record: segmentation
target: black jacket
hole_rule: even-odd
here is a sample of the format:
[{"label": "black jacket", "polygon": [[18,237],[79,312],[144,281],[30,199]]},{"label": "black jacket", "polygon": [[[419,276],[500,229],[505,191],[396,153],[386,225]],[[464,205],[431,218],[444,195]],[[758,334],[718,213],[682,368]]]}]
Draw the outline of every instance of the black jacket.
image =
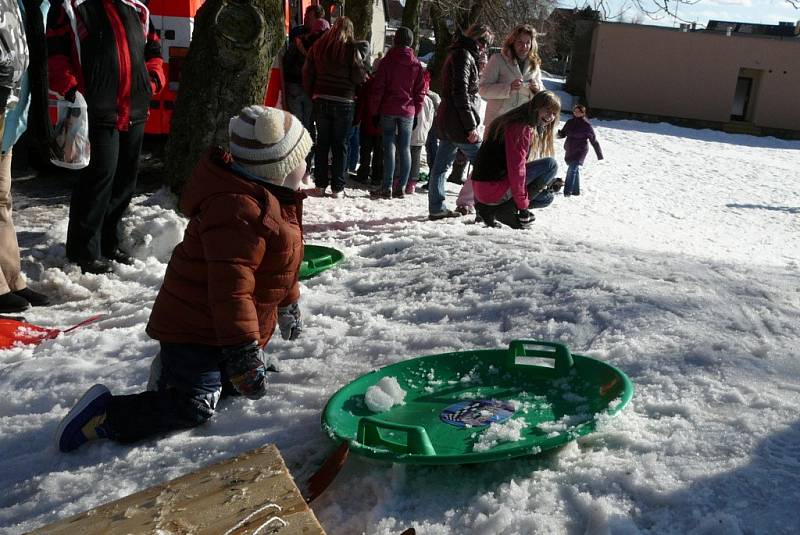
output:
[{"label": "black jacket", "polygon": [[[159,38],[150,22],[145,35],[143,23],[145,10],[134,8],[131,4],[142,4],[141,0],[132,2],[93,0],[87,0],[76,6],[75,0],[53,3],[48,14],[47,26],[48,64],[50,89],[62,95],[75,88],[86,97],[90,122],[116,127],[120,130],[127,130],[130,125],[146,121],[152,95],[160,90],[165,83]],[[66,2],[73,8],[80,45],[79,54],[69,15],[64,6]]]},{"label": "black jacket", "polygon": [[441,97],[441,103],[437,111],[435,123],[441,138],[458,143],[466,143],[469,132],[477,128],[480,123],[479,68],[480,52],[476,41],[462,35],[450,48],[450,52],[443,67],[443,73]]}]

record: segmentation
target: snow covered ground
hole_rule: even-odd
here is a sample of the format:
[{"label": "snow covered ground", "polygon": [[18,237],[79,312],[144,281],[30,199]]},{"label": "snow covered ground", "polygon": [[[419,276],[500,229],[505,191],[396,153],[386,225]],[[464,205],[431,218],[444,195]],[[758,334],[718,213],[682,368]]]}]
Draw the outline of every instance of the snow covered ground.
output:
[{"label": "snow covered ground", "polygon": [[54,306],[25,313],[30,322],[64,328],[94,313],[108,313],[107,320],[39,345],[0,351],[0,533],[21,533],[272,441],[278,445],[298,482],[306,480],[332,447],[319,425],[321,410],[334,391],[370,370],[411,357],[455,350],[504,347],[515,338],[559,340],[577,352],[607,361],[628,373],[637,388],[632,403],[604,428],[561,449],[535,457],[471,466],[425,467],[392,465],[352,456],[332,486],[312,506],[328,534],[398,534],[412,525],[420,534],[666,534],[771,534],[800,532],[800,253],[800,143],[629,121],[593,121],[607,160],[587,159],[580,198],[558,198],[551,207],[538,211],[532,230],[488,229],[464,219],[428,223],[425,195],[376,203],[358,189],[345,199],[308,199],[305,220],[307,242],[338,247],[348,255],[345,264],[306,282],[303,296],[306,330],[295,344],[274,337],[268,348],[282,359],[283,372],[274,374],[267,398],[223,400],[217,416],[203,427],[126,446],[100,440],[67,456],[56,451],[51,438],[60,419],[91,384],[102,382],[118,394],[144,390],[150,362],[158,347],[143,331],[172,247],[179,241],[185,222],[171,210],[175,201],[165,191],[137,198],[125,222],[126,244],[138,261],[107,276],[83,275],[64,259],[68,199],[15,196],[15,216],[30,286],[55,297]]}]

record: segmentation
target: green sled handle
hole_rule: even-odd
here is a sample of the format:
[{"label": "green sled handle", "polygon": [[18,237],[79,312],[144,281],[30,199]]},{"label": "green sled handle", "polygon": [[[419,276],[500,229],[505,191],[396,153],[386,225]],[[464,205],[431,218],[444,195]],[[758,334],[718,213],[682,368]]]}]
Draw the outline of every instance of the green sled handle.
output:
[{"label": "green sled handle", "polygon": [[[535,366],[547,371],[547,367],[519,363],[515,362],[518,357],[529,357],[549,359],[554,359],[554,366],[555,374],[559,376],[567,374],[573,366],[574,362],[572,356],[567,347],[563,344],[545,341],[524,339],[512,340],[509,345],[507,366],[510,370],[517,366]],[[536,349],[537,346],[550,349]]]},{"label": "green sled handle", "polygon": [[333,264],[333,258],[331,254],[327,254],[317,258],[305,260],[305,258],[301,264],[301,268],[311,269],[315,269],[320,267],[324,267]]},{"label": "green sled handle", "polygon": [[[435,456],[436,452],[424,427],[381,421],[369,416],[359,419],[357,434],[357,441],[366,446],[374,448],[380,446],[388,446],[402,450],[407,454]],[[406,444],[402,444],[384,439],[380,435],[379,429],[393,430],[406,433],[407,437]]]}]

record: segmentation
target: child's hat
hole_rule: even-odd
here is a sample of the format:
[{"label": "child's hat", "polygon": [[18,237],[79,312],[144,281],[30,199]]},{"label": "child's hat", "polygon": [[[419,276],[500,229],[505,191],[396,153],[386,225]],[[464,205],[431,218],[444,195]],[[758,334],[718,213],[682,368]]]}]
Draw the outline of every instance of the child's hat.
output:
[{"label": "child's hat", "polygon": [[259,105],[252,105],[242,109],[238,115],[231,118],[229,124],[229,138],[230,151],[235,161],[252,174],[263,178],[268,182],[282,186],[287,176],[303,164],[312,146],[312,141],[308,132],[294,115],[283,110]]}]

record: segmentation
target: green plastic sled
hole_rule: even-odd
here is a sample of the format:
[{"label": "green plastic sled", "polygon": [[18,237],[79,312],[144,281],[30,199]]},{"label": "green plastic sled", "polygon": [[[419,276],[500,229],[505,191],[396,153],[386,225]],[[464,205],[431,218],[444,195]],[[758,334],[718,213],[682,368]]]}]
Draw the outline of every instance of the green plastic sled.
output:
[{"label": "green plastic sled", "polygon": [[305,245],[304,250],[304,258],[301,264],[299,276],[300,280],[305,280],[315,276],[320,273],[337,265],[344,259],[344,254],[336,249],[328,247],[313,245]]},{"label": "green plastic sled", "polygon": [[[571,354],[564,344],[531,340],[513,340],[507,349],[465,351],[420,357],[390,365],[362,376],[338,391],[327,403],[322,420],[323,428],[334,441],[347,441],[352,452],[369,457],[395,462],[433,465],[478,463],[534,454],[559,446],[595,430],[598,423],[618,413],[632,398],[633,385],[625,374],[611,365],[589,357]],[[406,393],[404,403],[381,413],[372,413],[365,401],[366,390],[384,377],[394,377]]]}]

